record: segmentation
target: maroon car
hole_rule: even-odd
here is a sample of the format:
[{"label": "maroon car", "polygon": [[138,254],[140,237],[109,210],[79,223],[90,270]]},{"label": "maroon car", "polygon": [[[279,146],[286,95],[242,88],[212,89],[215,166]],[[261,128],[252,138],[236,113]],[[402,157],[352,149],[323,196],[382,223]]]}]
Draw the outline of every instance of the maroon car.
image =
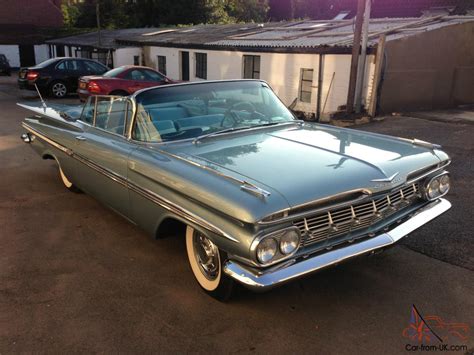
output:
[{"label": "maroon car", "polygon": [[122,66],[111,70],[100,76],[86,76],[79,78],[78,87],[77,92],[81,101],[85,101],[90,95],[111,95],[128,96],[136,91],[144,88],[173,83],[175,82],[161,73],[148,67],[136,66]]}]

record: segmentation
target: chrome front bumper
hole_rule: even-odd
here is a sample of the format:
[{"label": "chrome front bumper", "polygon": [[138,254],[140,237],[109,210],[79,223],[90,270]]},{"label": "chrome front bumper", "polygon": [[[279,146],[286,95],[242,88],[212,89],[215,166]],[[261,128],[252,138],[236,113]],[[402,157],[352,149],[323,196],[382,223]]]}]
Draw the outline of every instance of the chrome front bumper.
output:
[{"label": "chrome front bumper", "polygon": [[229,276],[242,284],[246,287],[256,291],[263,291],[275,287],[292,280],[360,255],[366,254],[391,245],[397,242],[410,233],[448,210],[451,206],[450,202],[442,198],[434,201],[417,211],[413,217],[386,233],[381,234],[367,240],[341,248],[337,249],[300,261],[290,261],[284,262],[280,268],[270,268],[259,273],[235,261],[227,261],[224,267],[224,272]]}]

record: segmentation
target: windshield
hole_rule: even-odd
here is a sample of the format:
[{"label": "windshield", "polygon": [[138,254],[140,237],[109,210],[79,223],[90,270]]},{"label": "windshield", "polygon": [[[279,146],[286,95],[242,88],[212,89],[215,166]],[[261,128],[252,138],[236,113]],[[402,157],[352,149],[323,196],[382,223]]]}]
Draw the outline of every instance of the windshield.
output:
[{"label": "windshield", "polygon": [[179,140],[217,134],[221,132],[289,122],[294,121],[294,117],[268,86],[268,85],[260,81],[224,81],[220,82],[204,82],[199,84],[170,86],[144,91],[136,96],[137,110],[135,125],[133,129],[133,139],[148,142],[159,142]]},{"label": "windshield", "polygon": [[110,70],[103,74],[103,76],[108,77],[115,77],[117,76],[126,70],[127,69],[123,67],[120,67]]},{"label": "windshield", "polygon": [[44,68],[50,65],[50,64],[58,62],[58,60],[63,59],[61,58],[51,58],[36,65],[37,68]]}]

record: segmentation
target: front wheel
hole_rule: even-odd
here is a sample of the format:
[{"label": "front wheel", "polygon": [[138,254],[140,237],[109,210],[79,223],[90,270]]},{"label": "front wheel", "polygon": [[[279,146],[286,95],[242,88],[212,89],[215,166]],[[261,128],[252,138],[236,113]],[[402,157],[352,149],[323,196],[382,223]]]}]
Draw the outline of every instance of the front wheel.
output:
[{"label": "front wheel", "polygon": [[201,287],[206,293],[220,301],[225,301],[229,299],[232,293],[234,281],[222,272],[223,266],[226,256],[213,242],[202,233],[187,225],[186,232],[186,244],[188,257],[192,271],[197,281]]}]

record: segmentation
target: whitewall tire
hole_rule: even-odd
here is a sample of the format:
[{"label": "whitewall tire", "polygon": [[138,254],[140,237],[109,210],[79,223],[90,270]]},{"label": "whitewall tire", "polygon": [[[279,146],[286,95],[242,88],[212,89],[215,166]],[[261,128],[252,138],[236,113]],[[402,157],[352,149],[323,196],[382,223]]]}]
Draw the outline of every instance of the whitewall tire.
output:
[{"label": "whitewall tire", "polygon": [[67,177],[61,167],[59,163],[58,164],[59,172],[61,180],[66,188],[71,191],[76,192],[80,192],[80,191]]},{"label": "whitewall tire", "polygon": [[226,255],[218,249],[214,243],[202,233],[187,225],[186,232],[186,245],[187,253],[191,269],[198,283],[204,291],[213,297],[221,301],[227,300],[231,295],[233,287],[233,280],[223,273],[222,268]]}]

